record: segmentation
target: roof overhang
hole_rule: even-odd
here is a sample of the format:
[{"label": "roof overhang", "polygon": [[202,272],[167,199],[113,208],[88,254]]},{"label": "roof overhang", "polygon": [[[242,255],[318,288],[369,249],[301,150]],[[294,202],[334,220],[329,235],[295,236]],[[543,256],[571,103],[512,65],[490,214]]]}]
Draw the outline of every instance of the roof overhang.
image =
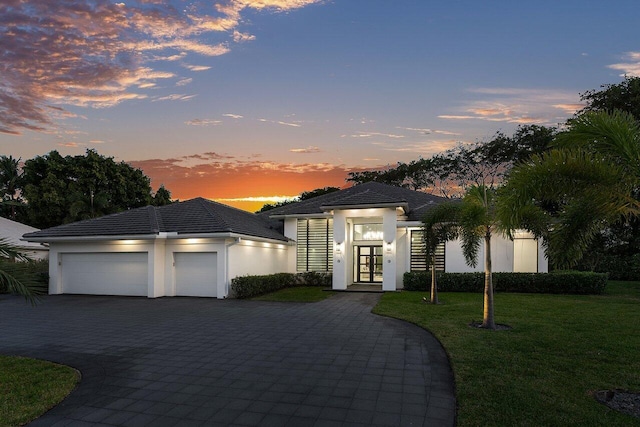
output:
[{"label": "roof overhang", "polygon": [[355,209],[364,209],[387,208],[392,208],[396,209],[399,208],[406,212],[408,208],[408,202],[394,202],[392,203],[380,203],[366,204],[344,205],[326,205],[320,206],[320,209],[324,211]]},{"label": "roof overhang", "polygon": [[296,214],[289,214],[271,215],[270,218],[275,219],[300,218],[314,218],[321,219],[330,218],[333,216],[329,213],[298,213]]},{"label": "roof overhang", "polygon": [[418,227],[422,227],[423,225],[424,224],[420,221],[398,221],[397,224],[397,228],[411,227],[413,228]]},{"label": "roof overhang", "polygon": [[165,233],[139,235],[112,235],[90,236],[67,236],[45,237],[34,237],[22,240],[42,243],[47,242],[51,243],[74,242],[95,242],[106,241],[129,240],[139,240],[148,241],[160,239],[169,239],[173,240],[178,239],[241,239],[278,244],[292,245],[292,241],[289,239],[283,240],[229,232],[219,233],[191,233],[181,234],[173,232]]}]

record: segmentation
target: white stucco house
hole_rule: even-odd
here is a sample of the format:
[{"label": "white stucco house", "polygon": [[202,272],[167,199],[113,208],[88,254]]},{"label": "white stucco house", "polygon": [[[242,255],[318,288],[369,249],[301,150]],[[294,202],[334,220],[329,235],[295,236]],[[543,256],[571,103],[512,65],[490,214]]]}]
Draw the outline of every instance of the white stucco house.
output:
[{"label": "white stucco house", "polygon": [[31,242],[20,240],[25,233],[32,233],[38,231],[38,229],[6,218],[0,217],[0,239],[1,239],[15,247],[22,253],[26,255],[31,259],[36,260],[43,260],[47,258],[49,252],[48,248],[45,244],[36,242]]},{"label": "white stucco house", "polygon": [[[146,296],[151,298],[165,296],[198,296],[224,298],[229,296],[231,279],[238,276],[291,272],[318,271],[333,272],[333,289],[342,290],[355,283],[376,285],[387,291],[402,289],[402,275],[408,271],[425,270],[427,266],[421,248],[421,219],[428,209],[446,200],[433,195],[378,183],[370,182],[281,207],[257,215],[200,198],[161,207],[147,207],[25,234],[25,241],[50,244],[50,294],[66,293]],[[494,271],[517,272],[547,272],[548,264],[542,247],[529,233],[516,233],[514,241],[495,236],[491,245]],[[474,271],[464,261],[459,242],[453,241],[441,246],[436,268],[450,272]],[[475,270],[482,271],[482,261]]]}]

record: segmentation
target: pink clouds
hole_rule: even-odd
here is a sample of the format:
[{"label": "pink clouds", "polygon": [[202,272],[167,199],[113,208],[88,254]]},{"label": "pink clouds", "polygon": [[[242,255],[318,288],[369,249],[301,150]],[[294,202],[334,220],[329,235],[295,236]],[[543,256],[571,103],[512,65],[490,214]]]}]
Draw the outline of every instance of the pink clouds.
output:
[{"label": "pink clouds", "polygon": [[[60,106],[109,107],[128,100],[151,98],[144,90],[154,88],[157,81],[176,78],[184,82],[184,77],[151,68],[149,62],[181,60],[188,54],[212,57],[223,55],[230,50],[229,43],[252,41],[253,37],[237,31],[244,9],[283,11],[304,7],[319,0],[228,0],[209,7],[189,7],[180,11],[165,1],[149,0],[116,3],[106,0],[62,0],[52,1],[30,0],[4,0],[0,6],[0,133],[19,134],[24,130],[44,131],[55,126],[54,108],[60,111]],[[209,33],[219,33],[222,39],[212,43]]]},{"label": "pink clouds", "polygon": [[545,89],[499,88],[476,88],[468,91],[483,96],[483,100],[470,101],[460,108],[462,114],[441,114],[437,118],[452,120],[479,120],[491,122],[501,122],[519,124],[535,124],[554,125],[561,121],[581,107],[577,101],[579,96],[568,91]]}]

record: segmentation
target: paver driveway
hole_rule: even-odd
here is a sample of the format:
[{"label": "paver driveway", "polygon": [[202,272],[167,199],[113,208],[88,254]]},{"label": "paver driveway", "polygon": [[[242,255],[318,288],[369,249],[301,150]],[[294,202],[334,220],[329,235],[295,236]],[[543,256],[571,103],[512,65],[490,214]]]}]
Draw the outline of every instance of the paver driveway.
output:
[{"label": "paver driveway", "polygon": [[83,373],[80,385],[67,399],[32,424],[37,425],[124,425],[128,426],[201,425],[294,425],[298,426],[343,425],[453,425],[455,421],[455,402],[452,372],[443,349],[434,337],[415,325],[370,314],[380,294],[340,293],[318,303],[308,304],[186,298],[147,299],[143,298],[88,296],[50,296],[34,309],[18,297],[0,296],[0,353],[23,355],[55,361],[75,367]]}]

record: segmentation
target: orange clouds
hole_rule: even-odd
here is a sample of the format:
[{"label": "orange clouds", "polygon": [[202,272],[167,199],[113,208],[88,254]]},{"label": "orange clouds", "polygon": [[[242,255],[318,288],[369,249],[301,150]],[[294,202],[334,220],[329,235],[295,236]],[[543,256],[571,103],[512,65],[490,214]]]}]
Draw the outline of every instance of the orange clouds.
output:
[{"label": "orange clouds", "polygon": [[302,192],[328,186],[345,187],[348,172],[353,171],[342,165],[336,166],[323,163],[304,163],[298,164],[245,160],[233,158],[212,153],[204,153],[172,159],[152,159],[129,162],[133,166],[141,169],[151,178],[154,189],[163,183],[172,193],[172,197],[183,200],[200,196],[221,201],[227,204],[251,211],[257,210],[270,200],[277,200],[283,196],[295,196]]},{"label": "orange clouds", "polygon": [[[149,62],[182,60],[188,53],[212,57],[225,54],[231,49],[228,44],[255,40],[254,36],[236,30],[242,21],[242,13],[247,9],[285,11],[316,3],[320,0],[227,0],[211,6],[189,6],[183,10],[178,10],[167,1],[145,0],[117,3],[106,0],[5,0],[0,5],[0,76],[0,133],[19,134],[24,130],[44,131],[54,126],[54,121],[59,117],[60,105],[91,107],[109,107],[128,100],[151,98],[149,94],[139,91],[154,88],[158,80],[175,79],[183,84],[190,81],[169,72],[161,72],[150,67]],[[171,95],[157,100],[187,100],[192,95]],[[209,35],[212,31],[225,37],[213,43]],[[209,66],[188,66],[193,71],[208,70]]]}]

